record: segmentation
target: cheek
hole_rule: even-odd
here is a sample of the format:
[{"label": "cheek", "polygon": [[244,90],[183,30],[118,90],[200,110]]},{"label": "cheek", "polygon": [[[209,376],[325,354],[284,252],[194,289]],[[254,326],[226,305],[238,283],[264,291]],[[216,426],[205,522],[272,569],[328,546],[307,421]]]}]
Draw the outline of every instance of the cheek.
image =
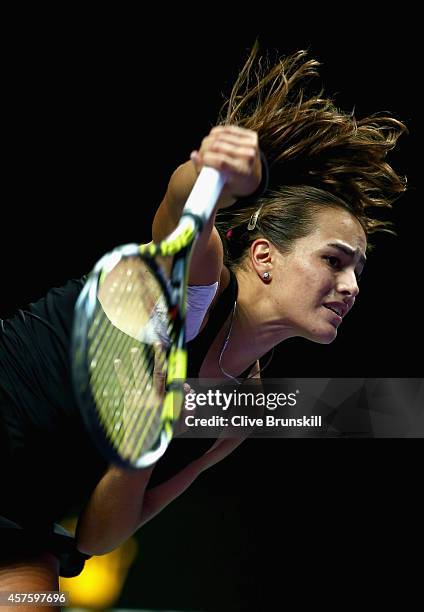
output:
[{"label": "cheek", "polygon": [[334,281],[332,273],[325,266],[312,263],[299,262],[293,269],[293,279],[296,284],[296,290],[301,293],[298,294],[303,296],[303,301],[311,304],[315,304],[322,301],[323,297],[329,294],[333,286]]}]

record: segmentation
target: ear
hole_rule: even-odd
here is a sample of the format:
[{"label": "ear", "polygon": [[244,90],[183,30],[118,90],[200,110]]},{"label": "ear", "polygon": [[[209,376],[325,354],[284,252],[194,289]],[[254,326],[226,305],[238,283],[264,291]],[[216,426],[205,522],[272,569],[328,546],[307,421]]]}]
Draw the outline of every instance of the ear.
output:
[{"label": "ear", "polygon": [[272,252],[273,248],[270,242],[264,238],[260,238],[251,243],[250,250],[251,261],[253,268],[262,280],[264,280],[264,273],[268,273],[268,276],[265,276],[265,280],[269,280],[270,275],[273,265]]}]

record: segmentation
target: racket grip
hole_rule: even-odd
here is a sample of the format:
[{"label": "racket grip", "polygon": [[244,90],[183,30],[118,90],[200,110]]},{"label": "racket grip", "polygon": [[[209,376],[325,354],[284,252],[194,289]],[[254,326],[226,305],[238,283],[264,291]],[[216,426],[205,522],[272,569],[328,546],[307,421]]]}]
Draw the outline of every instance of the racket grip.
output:
[{"label": "racket grip", "polygon": [[205,224],[208,221],[213,211],[225,183],[225,177],[224,173],[210,167],[204,167],[201,171],[185,204],[182,214],[190,213],[199,216]]}]

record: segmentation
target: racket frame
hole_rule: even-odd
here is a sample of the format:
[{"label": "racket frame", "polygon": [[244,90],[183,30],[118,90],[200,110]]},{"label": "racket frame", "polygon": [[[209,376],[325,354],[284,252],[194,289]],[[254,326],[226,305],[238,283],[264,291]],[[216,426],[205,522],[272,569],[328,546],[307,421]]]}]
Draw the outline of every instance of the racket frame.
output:
[{"label": "racket frame", "polygon": [[[128,244],[117,247],[100,259],[89,276],[76,302],[73,328],[71,338],[71,370],[74,388],[74,393],[86,426],[103,455],[113,463],[125,468],[139,469],[151,466],[163,455],[173,435],[173,426],[179,417],[184,397],[184,384],[187,372],[187,351],[185,347],[185,322],[187,286],[191,253],[196,240],[204,225],[210,217],[225,181],[225,175],[211,168],[203,168],[185,205],[181,219],[177,227],[167,238],[156,244],[152,243],[146,245]],[[161,426],[157,441],[152,449],[144,453],[134,462],[124,458],[110,442],[103,427],[99,421],[95,400],[91,390],[89,376],[90,368],[87,337],[96,309],[98,290],[102,283],[102,276],[111,270],[126,257],[140,257],[151,270],[160,286],[168,308],[173,320],[172,333],[166,356],[168,366],[165,384],[165,391],[161,415]],[[155,260],[158,256],[163,257],[174,256],[168,283],[165,273]]]}]

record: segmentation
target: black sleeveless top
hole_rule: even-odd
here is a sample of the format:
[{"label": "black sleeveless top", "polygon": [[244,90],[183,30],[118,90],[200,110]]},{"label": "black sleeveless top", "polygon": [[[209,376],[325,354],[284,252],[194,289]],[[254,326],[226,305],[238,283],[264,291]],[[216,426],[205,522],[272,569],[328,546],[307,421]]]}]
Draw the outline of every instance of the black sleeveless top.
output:
[{"label": "black sleeveless top", "polygon": [[[0,460],[0,487],[9,494],[1,497],[0,515],[9,516],[12,520],[51,523],[75,511],[84,504],[107,467],[107,463],[92,443],[74,399],[70,375],[70,358],[69,343],[75,302],[84,284],[84,279],[71,280],[63,287],[53,289],[43,298],[8,320],[0,320]],[[188,378],[197,378],[202,364],[213,341],[230,314],[237,296],[238,289],[235,275],[231,271],[229,284],[216,301],[205,327],[188,345]],[[153,472],[149,488],[167,479],[210,448],[215,441],[210,439],[185,439],[174,439]],[[28,513],[31,498],[39,500]]]},{"label": "black sleeveless top", "polygon": [[70,374],[70,337],[75,302],[84,284],[84,279],[71,280],[63,287],[53,289],[43,298],[21,310],[12,318],[0,321],[0,562],[10,563],[27,555],[49,551],[56,555],[60,563],[60,575],[70,577],[80,574],[87,556],[76,550],[74,538],[55,521],[80,512],[108,465],[93,443],[83,423],[74,399]]},{"label": "black sleeveless top", "polygon": [[[73,539],[63,534],[63,529],[54,523],[67,516],[79,513],[107,468],[107,463],[91,440],[74,399],[70,375],[70,352],[69,347],[74,306],[85,279],[69,281],[64,287],[52,289],[44,298],[19,311],[12,319],[0,320],[0,556],[8,550],[22,550],[24,545],[34,551],[36,545],[55,552],[61,560],[61,576],[75,576],[82,568],[85,556],[76,551]],[[188,378],[197,378],[202,364],[215,337],[229,316],[237,296],[237,280],[231,272],[229,285],[217,299],[204,329],[188,345]],[[148,486],[150,488],[170,478],[209,449],[215,443],[214,439],[181,439],[175,438],[156,465]]]}]

